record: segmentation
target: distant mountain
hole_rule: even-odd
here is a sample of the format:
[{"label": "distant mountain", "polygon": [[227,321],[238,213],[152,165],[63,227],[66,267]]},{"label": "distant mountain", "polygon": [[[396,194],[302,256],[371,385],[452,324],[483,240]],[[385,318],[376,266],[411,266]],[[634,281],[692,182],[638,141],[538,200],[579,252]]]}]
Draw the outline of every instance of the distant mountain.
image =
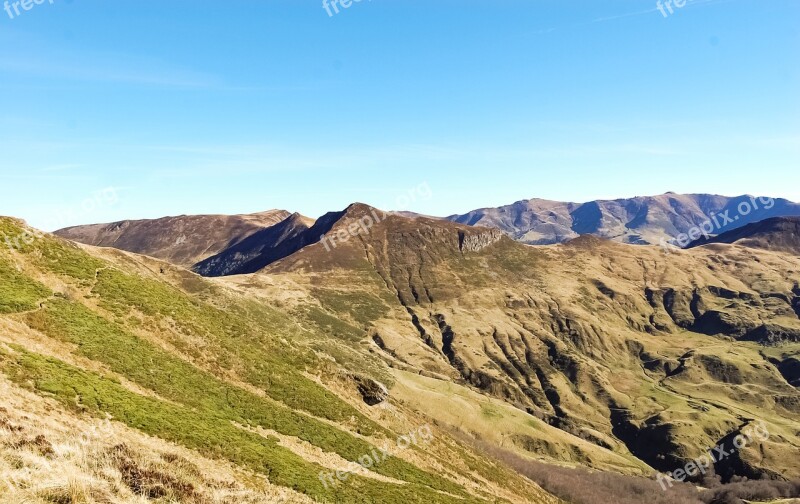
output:
[{"label": "distant mountain", "polygon": [[[327,213],[309,227],[310,221],[296,214],[276,225],[258,232],[222,252],[195,265],[192,269],[203,276],[225,276],[255,273],[306,248],[319,252],[326,263],[337,257],[334,252],[349,243],[361,248],[364,236],[370,234],[374,229],[383,228],[382,224],[388,220],[405,223],[409,237],[433,223],[439,228],[451,230],[452,245],[456,248],[471,246],[470,237],[482,233],[479,229],[460,225],[442,219],[416,215],[412,216],[388,213],[361,203],[354,203],[342,211]],[[498,238],[504,236],[496,230],[484,230]],[[301,261],[304,255],[297,254]],[[462,236],[460,243],[457,236]]]},{"label": "distant mountain", "polygon": [[[293,253],[312,241],[311,236],[308,232],[313,224],[312,220],[295,213],[279,223],[259,231],[219,253],[200,262],[192,267],[194,271],[204,276],[214,277],[256,272],[268,264]],[[320,225],[324,227],[325,217],[320,220]]]},{"label": "distant mountain", "polygon": [[271,210],[266,212],[244,215],[201,215],[169,217],[147,220],[129,220],[105,224],[96,224],[66,228],[55,232],[58,236],[81,243],[95,246],[116,248],[153,257],[188,268],[209,257],[213,256],[238,243],[257,232],[274,225],[288,218],[291,214],[284,210]]},{"label": "distant mountain", "polygon": [[689,248],[717,243],[734,244],[763,249],[800,255],[800,217],[778,217],[747,225],[737,229],[729,231],[708,240],[704,238],[692,243]]},{"label": "distant mountain", "polygon": [[[517,241],[535,245],[565,243],[582,235],[589,235],[624,243],[642,245],[659,243],[690,232],[705,223],[714,222],[713,236],[757,221],[780,216],[800,216],[800,205],[781,199],[772,200],[742,196],[734,198],[702,194],[686,195],[669,193],[658,196],[580,203],[569,203],[533,199],[498,208],[487,208],[442,219],[405,212],[383,213],[357,202],[341,212],[330,212],[316,221],[279,209],[256,214],[227,216],[219,215],[185,216],[82,226],[56,231],[59,236],[90,245],[116,248],[157,258],[191,269],[204,276],[223,276],[253,273],[320,240],[323,235],[330,235],[339,220],[357,224],[359,219],[368,217],[373,220],[396,216],[416,221],[449,221],[464,225],[499,229]],[[749,212],[740,212],[739,205],[747,205]]]},{"label": "distant mountain", "polygon": [[[745,225],[772,217],[787,216],[800,216],[800,205],[783,199],[761,200],[749,196],[729,197],[705,194],[678,195],[672,192],[656,196],[611,200],[601,200],[582,203],[559,202],[539,199],[526,200],[497,208],[484,208],[461,215],[449,216],[449,220],[465,224],[499,228],[516,240],[528,244],[541,245],[563,243],[580,235],[589,234],[623,243],[636,244],[658,244],[662,239],[671,240],[710,220],[715,215],[728,215],[731,223],[720,217],[712,234],[719,234]],[[739,211],[739,205],[749,204],[750,211],[747,215]],[[759,206],[754,210],[753,200]]]}]

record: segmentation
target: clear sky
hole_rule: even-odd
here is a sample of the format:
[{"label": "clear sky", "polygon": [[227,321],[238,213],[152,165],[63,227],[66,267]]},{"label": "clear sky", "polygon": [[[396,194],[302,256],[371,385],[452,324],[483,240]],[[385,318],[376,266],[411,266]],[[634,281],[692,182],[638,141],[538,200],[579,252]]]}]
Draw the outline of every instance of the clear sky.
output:
[{"label": "clear sky", "polygon": [[[383,208],[444,215],[536,197],[574,201],[676,192],[751,193],[800,199],[800,0],[696,0],[663,16],[653,0],[364,0],[329,16],[319,0],[48,0],[0,14],[0,214],[17,216],[48,230],[60,225],[194,213],[239,213],[281,208],[315,217],[358,200]],[[114,187],[119,200],[112,204],[84,204],[102,189]],[[416,188],[426,183],[431,196],[402,199]]]}]

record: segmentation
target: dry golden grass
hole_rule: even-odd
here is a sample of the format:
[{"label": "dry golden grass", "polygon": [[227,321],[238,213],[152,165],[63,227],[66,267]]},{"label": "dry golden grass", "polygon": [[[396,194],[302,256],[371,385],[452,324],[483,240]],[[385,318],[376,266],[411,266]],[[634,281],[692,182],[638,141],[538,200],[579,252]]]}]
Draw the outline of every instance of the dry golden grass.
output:
[{"label": "dry golden grass", "polygon": [[174,502],[200,504],[223,504],[308,503],[313,501],[288,489],[272,486],[264,479],[238,469],[230,464],[201,457],[194,452],[158,439],[151,438],[115,422],[82,418],[67,412],[55,403],[19,388],[0,375],[0,504],[68,503],[73,504],[141,504],[149,502]]},{"label": "dry golden grass", "polygon": [[[444,425],[448,425],[523,456],[538,460],[577,466],[590,459],[594,467],[626,474],[649,474],[650,470],[647,466],[628,453],[618,453],[608,450],[553,427],[498,399],[487,397],[456,383],[448,383],[401,371],[395,371],[396,385],[392,392],[395,397],[413,408],[423,411]],[[524,440],[528,440],[530,445],[536,445],[536,451],[526,450]]]}]

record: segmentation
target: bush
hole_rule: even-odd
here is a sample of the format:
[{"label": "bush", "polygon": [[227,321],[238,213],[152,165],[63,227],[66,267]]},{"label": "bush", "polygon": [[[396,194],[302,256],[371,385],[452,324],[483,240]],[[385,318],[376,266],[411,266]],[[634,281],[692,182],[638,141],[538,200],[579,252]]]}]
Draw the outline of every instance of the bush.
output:
[{"label": "bush", "polygon": [[3,258],[0,258],[0,314],[18,313],[28,311],[37,308],[40,301],[51,295],[50,291],[40,284],[29,279],[17,271],[14,266]]}]

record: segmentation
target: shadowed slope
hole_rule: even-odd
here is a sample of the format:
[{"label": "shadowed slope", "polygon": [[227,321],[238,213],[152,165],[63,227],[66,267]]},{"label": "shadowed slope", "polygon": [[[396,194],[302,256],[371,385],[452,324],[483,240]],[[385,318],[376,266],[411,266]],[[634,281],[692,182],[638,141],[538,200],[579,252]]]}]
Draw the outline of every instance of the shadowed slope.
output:
[{"label": "shadowed slope", "polygon": [[788,253],[800,256],[800,217],[778,217],[747,225],[741,228],[718,235],[707,240],[703,238],[690,244],[690,248],[719,243],[740,245],[749,247]]},{"label": "shadowed slope", "polygon": [[[211,277],[250,273],[257,271],[268,264],[293,253],[303,247],[308,240],[309,220],[295,213],[279,223],[255,233],[236,244],[211,257],[200,262],[192,267],[194,271],[204,276]],[[319,220],[325,222],[325,217]]]}]

